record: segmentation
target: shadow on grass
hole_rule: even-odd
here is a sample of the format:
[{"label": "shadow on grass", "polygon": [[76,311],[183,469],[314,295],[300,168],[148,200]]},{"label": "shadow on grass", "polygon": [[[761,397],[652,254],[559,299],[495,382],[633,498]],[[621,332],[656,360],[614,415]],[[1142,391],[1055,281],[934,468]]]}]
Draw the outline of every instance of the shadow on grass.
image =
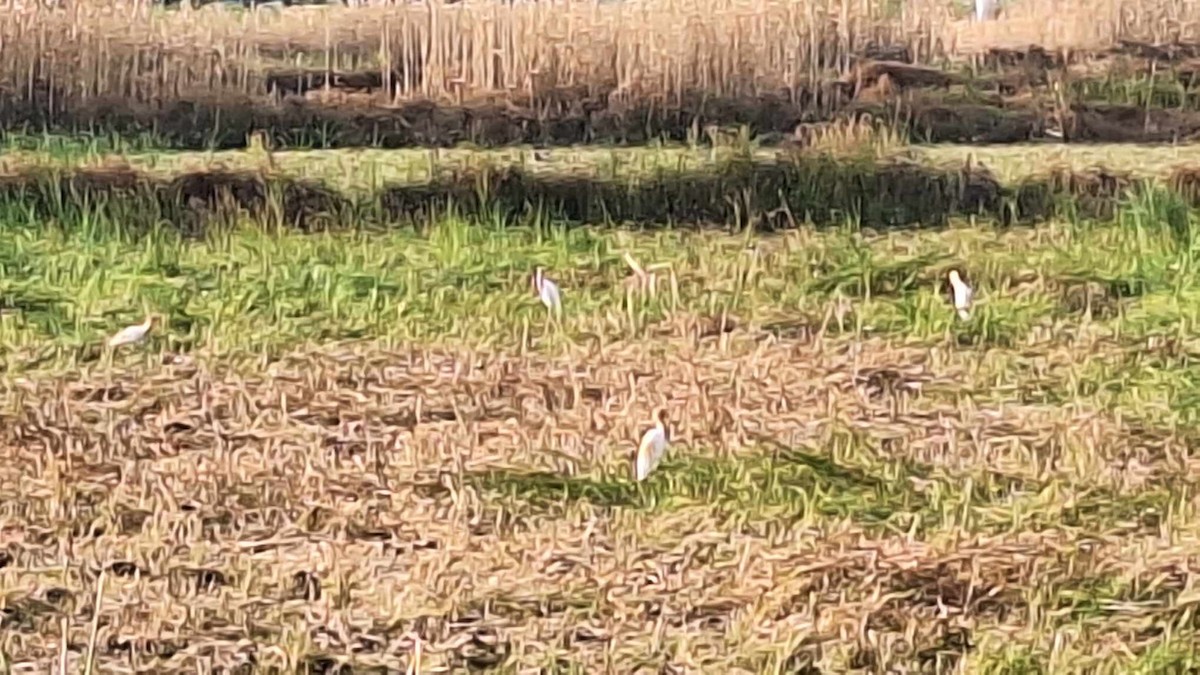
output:
[{"label": "shadow on grass", "polygon": [[585,502],[605,508],[634,506],[639,503],[639,493],[636,484],[630,481],[597,479],[579,476],[566,476],[549,472],[526,472],[504,469],[474,472],[468,475],[467,482],[477,488],[503,496],[512,497],[539,508],[546,508],[571,502]]},{"label": "shadow on grass", "polygon": [[888,481],[855,468],[844,467],[823,456],[793,449],[769,454],[726,459],[690,456],[668,459],[647,480],[639,484],[630,478],[565,476],[544,472],[524,472],[504,469],[478,472],[467,475],[467,482],[494,497],[515,499],[537,510],[554,510],[579,501],[605,508],[627,508],[643,510],[671,510],[701,504],[723,512],[767,512],[801,518],[813,516],[847,518],[866,525],[887,523],[901,513],[924,520],[935,513],[927,499],[912,490],[907,480]]},{"label": "shadow on grass", "polygon": [[[68,170],[39,167],[0,177],[0,217],[16,222],[49,221],[93,229],[108,227],[136,233],[168,223],[188,235],[247,216],[261,225],[305,231],[425,222],[450,210],[492,222],[538,217],[576,223],[715,224],[780,230],[808,221],[819,226],[841,226],[848,222],[875,228],[938,227],[955,217],[979,216],[1003,223],[1036,222],[1068,209],[1072,214],[1120,216],[1140,203],[1127,197],[1168,189],[1137,184],[1119,190],[1085,172],[1068,181],[1062,171],[1004,186],[985,166],[925,166],[911,162],[796,154],[771,160],[741,155],[700,169],[664,170],[642,176],[579,176],[529,171],[520,166],[482,167],[441,175],[428,183],[393,185],[368,195],[349,195],[318,181],[244,171],[189,172],[166,178],[123,168],[84,168]],[[911,270],[900,265],[877,282],[884,291],[912,284]],[[1113,288],[1117,295],[1135,294],[1137,289]]]},{"label": "shadow on grass", "polygon": [[1186,489],[1183,485],[1166,487],[1156,487],[1139,492],[1125,493],[1106,488],[1094,488],[1074,499],[1071,505],[1063,510],[1061,518],[1064,525],[1100,533],[1118,529],[1128,532],[1155,533]]},{"label": "shadow on grass", "polygon": [[[482,168],[441,176],[429,183],[392,186],[365,197],[343,194],[322,183],[245,171],[191,172],[165,179],[125,168],[91,168],[68,171],[38,168],[0,178],[0,213],[9,212],[19,223],[22,217],[97,228],[108,222],[123,230],[138,231],[168,223],[186,233],[199,233],[209,227],[247,215],[263,225],[303,230],[423,222],[452,208],[463,214],[518,219],[534,215],[579,223],[711,223],[781,229],[806,221],[819,225],[841,225],[849,220],[870,227],[931,227],[945,224],[951,217],[977,215],[1005,222],[1041,220],[1057,210],[1063,197],[1052,182],[1029,182],[1013,187],[1002,186],[985,167],[929,167],[911,163],[805,155],[771,160],[742,156],[703,169],[662,171],[643,177],[572,176],[529,172],[520,167]],[[893,283],[904,284],[904,271],[899,269]]]}]

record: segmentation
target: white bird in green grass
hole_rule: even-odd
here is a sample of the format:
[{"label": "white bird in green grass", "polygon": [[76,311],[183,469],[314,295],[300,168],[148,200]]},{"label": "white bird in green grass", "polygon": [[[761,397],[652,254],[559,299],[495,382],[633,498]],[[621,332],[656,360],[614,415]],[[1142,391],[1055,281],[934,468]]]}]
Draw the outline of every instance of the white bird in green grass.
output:
[{"label": "white bird in green grass", "polygon": [[655,469],[662,459],[669,445],[669,439],[666,409],[661,407],[654,410],[655,424],[642,435],[638,449],[635,464],[635,477],[637,481],[642,481]]},{"label": "white bird in green grass", "polygon": [[107,346],[112,349],[125,345],[132,344],[139,342],[145,338],[153,325],[158,319],[157,315],[152,314],[148,314],[142,323],[126,327],[109,338],[107,342]]},{"label": "white bird in green grass", "polygon": [[952,269],[949,273],[949,279],[952,289],[953,299],[953,303],[960,319],[966,322],[970,317],[970,311],[972,304],[974,291],[962,278],[957,269]]},{"label": "white bird in green grass", "polygon": [[551,280],[545,277],[543,268],[539,266],[535,270],[533,277],[533,287],[543,305],[546,306],[547,310],[556,315],[561,315],[561,296],[559,288],[557,284]]}]

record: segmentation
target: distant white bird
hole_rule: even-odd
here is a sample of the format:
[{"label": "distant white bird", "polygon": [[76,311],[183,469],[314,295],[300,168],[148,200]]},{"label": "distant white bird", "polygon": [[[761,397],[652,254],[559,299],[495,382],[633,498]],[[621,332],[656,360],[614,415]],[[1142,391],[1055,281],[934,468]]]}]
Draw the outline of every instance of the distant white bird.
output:
[{"label": "distant white bird", "polygon": [[542,303],[548,310],[556,314],[561,314],[561,297],[559,288],[557,284],[551,280],[545,277],[543,267],[537,267],[533,276],[533,283],[534,289]]},{"label": "distant white bird", "polygon": [[145,338],[157,318],[154,314],[149,314],[142,323],[126,327],[111,337],[107,342],[108,348],[114,348],[129,344],[137,343]]},{"label": "distant white bird", "polygon": [[957,270],[951,270],[949,273],[949,279],[952,289],[954,306],[960,319],[965,321],[969,319],[970,315],[970,311],[973,299],[973,290],[961,277]]},{"label": "distant white bird", "polygon": [[986,21],[994,17],[996,6],[996,0],[974,0],[975,12],[975,17],[976,21]]},{"label": "distant white bird", "polygon": [[665,408],[657,408],[654,413],[655,425],[642,435],[637,453],[635,465],[635,477],[637,481],[642,481],[656,468],[667,450],[669,443],[667,424],[667,416]]}]

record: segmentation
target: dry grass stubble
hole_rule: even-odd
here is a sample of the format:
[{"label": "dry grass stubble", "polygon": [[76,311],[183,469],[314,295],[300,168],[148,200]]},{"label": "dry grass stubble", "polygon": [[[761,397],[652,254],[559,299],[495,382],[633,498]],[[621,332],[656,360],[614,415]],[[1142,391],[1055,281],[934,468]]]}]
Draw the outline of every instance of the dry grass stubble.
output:
[{"label": "dry grass stubble", "polygon": [[[690,671],[795,672],[803,668],[918,666],[945,671],[980,644],[994,653],[1016,646],[1101,663],[1119,647],[1134,655],[1162,632],[1143,632],[1186,609],[1190,497],[1169,482],[1185,453],[1175,433],[1157,430],[1157,445],[1121,417],[1079,406],[990,403],[986,358],[973,351],[906,347],[881,341],[783,341],[737,332],[696,346],[627,344],[565,360],[463,352],[388,353],[352,346],[295,355],[265,367],[165,366],[16,385],[3,394],[0,476],[4,518],[0,551],[4,650],[21,670],[52,671],[61,657],[76,670],[87,646],[98,572],[108,571],[96,637],[100,671],[200,672],[226,667],[334,672],[342,659],[354,662],[354,672],[407,668],[420,641],[423,668],[549,668],[557,672],[633,672],[642,666]],[[634,442],[653,406],[666,402],[676,425],[673,457],[643,486],[628,479]],[[1093,613],[1079,613],[1078,594],[1092,598]]]}]

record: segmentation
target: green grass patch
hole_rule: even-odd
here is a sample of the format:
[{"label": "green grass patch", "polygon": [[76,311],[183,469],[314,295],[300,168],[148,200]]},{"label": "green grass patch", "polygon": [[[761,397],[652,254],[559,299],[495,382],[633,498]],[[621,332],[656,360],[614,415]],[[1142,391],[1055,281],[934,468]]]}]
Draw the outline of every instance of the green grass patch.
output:
[{"label": "green grass patch", "polygon": [[867,525],[882,525],[894,521],[910,527],[912,518],[932,517],[934,505],[912,491],[906,479],[891,480],[837,464],[827,458],[807,452],[790,450],[770,454],[724,459],[691,454],[686,457],[668,459],[640,485],[630,477],[569,477],[556,474],[493,470],[471,475],[468,480],[482,489],[523,502],[538,510],[551,510],[572,502],[587,502],[600,507],[668,511],[699,507],[732,516],[751,518],[770,516],[794,522],[830,518],[847,519]]},{"label": "green grass patch", "polygon": [[[305,234],[270,231],[247,222],[192,238],[163,225],[136,233],[88,207],[64,205],[60,219],[46,223],[12,202],[0,206],[0,352],[9,354],[8,368],[20,368],[31,352],[53,351],[55,359],[84,357],[87,345],[154,310],[168,319],[155,340],[161,350],[276,353],[298,343],[374,338],[391,343],[445,341],[513,348],[645,335],[677,317],[736,316],[743,327],[796,326],[780,336],[824,328],[832,334],[879,335],[933,343],[949,338],[962,348],[1015,348],[1086,322],[1127,343],[1156,336],[1186,336],[1197,322],[1194,298],[1200,293],[1196,244],[1161,223],[1174,207],[1132,202],[1113,224],[1050,224],[1020,233],[955,227],[940,233],[878,234],[852,227],[821,231],[804,228],[787,234],[726,235],[691,231],[586,230],[542,218],[519,221],[445,213],[426,227]],[[538,264],[564,288],[565,315],[562,324],[550,325],[528,286],[528,276]],[[949,307],[945,275],[952,266],[962,270],[977,288],[971,320],[962,323]],[[644,265],[659,264],[657,294],[628,294],[627,251]],[[1111,390],[1108,375],[1087,380]],[[1029,255],[1013,255],[1013,246],[1028,248]],[[1151,377],[1185,377],[1155,370]],[[1033,285],[1012,279],[1033,274]],[[1089,394],[1087,385],[1065,392]]]}]

